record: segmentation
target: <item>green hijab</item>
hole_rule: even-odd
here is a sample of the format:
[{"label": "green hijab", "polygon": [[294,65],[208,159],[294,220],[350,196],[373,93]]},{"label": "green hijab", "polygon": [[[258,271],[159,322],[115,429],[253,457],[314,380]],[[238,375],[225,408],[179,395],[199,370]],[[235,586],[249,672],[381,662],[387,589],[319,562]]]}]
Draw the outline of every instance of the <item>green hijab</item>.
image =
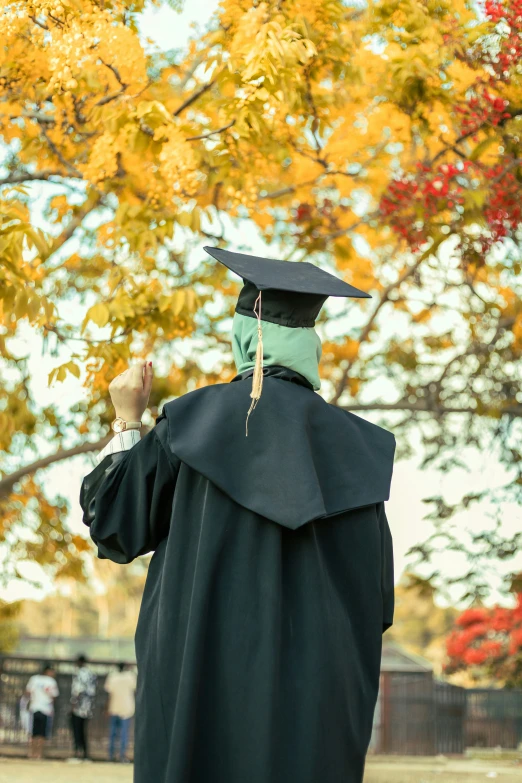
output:
[{"label": "green hijab", "polygon": [[[292,328],[262,320],[264,359],[264,366],[274,365],[286,367],[300,374],[310,382],[315,390],[320,389],[319,364],[321,353],[321,341],[314,328]],[[232,338],[232,345],[233,355],[238,374],[254,368],[258,341],[257,332],[257,319],[235,313],[233,321]]]}]

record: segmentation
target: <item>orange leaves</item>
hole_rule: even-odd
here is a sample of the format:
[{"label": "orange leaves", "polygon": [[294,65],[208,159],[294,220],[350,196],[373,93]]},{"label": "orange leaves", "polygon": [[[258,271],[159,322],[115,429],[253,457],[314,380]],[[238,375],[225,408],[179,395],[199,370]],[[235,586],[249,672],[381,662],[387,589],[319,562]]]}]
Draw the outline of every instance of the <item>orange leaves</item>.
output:
[{"label": "orange leaves", "polygon": [[337,364],[342,361],[347,361],[351,364],[358,356],[360,345],[359,341],[347,337],[342,343],[332,342],[323,342],[323,359],[326,359],[330,363]]},{"label": "orange leaves", "polygon": [[356,287],[366,291],[374,288],[376,282],[372,260],[361,257],[356,258],[351,266],[350,271],[346,276],[347,281]]},{"label": "orange leaves", "polygon": [[434,313],[434,308],[424,308],[411,316],[413,322],[418,324],[422,324],[426,323],[430,320]]}]

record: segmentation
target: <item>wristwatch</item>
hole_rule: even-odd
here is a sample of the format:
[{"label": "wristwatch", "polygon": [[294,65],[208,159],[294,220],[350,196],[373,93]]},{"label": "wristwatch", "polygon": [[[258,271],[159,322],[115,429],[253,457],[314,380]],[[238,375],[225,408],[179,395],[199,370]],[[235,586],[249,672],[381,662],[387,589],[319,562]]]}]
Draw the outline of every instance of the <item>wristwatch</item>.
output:
[{"label": "wristwatch", "polygon": [[114,419],[111,425],[112,429],[115,433],[118,433],[133,429],[137,430],[141,429],[142,423],[141,421],[126,421],[119,417]]}]

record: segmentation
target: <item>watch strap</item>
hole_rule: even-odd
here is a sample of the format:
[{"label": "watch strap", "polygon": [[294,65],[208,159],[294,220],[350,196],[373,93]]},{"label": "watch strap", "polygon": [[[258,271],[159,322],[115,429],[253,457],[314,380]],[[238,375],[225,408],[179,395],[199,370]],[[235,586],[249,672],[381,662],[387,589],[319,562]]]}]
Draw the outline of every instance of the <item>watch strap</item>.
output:
[{"label": "watch strap", "polygon": [[124,431],[125,431],[133,429],[141,429],[142,423],[141,421],[124,421],[124,426],[125,424]]},{"label": "watch strap", "polygon": [[128,421],[124,420],[119,417],[116,417],[111,424],[111,428],[112,428],[114,432],[119,433],[131,430],[140,430],[142,425],[142,421]]}]

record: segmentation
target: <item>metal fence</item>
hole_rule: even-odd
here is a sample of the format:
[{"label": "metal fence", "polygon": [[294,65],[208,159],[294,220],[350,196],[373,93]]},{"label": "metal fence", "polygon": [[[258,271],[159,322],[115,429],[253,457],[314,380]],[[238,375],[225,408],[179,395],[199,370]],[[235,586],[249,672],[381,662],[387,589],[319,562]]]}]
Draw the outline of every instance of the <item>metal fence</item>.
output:
[{"label": "metal fence", "polygon": [[465,741],[467,746],[516,748],[522,741],[522,692],[517,690],[469,689],[466,693],[466,704]]},{"label": "metal fence", "polygon": [[486,747],[517,748],[522,741],[522,691],[497,689],[464,689],[445,682],[434,680],[430,672],[422,673],[387,672],[381,674],[380,692],[375,713],[370,752],[377,753],[412,755],[460,754],[467,748]]},{"label": "metal fence", "polygon": [[[42,659],[5,656],[0,658],[0,748],[4,751],[24,752],[28,741],[27,729],[22,718],[20,702],[30,676],[41,672]],[[51,735],[46,744],[46,754],[50,756],[67,756],[73,753],[72,734],[70,724],[70,699],[72,678],[75,670],[75,662],[70,660],[51,662],[56,673],[56,678],[60,694],[56,700]],[[97,684],[94,714],[88,725],[88,735],[91,758],[108,758],[108,718],[106,711],[108,697],[103,688],[105,678],[110,671],[114,669],[114,662],[97,661],[89,663],[89,667],[97,676]],[[131,729],[127,753],[130,758],[133,752],[133,733]]]},{"label": "metal fence", "polygon": [[[491,747],[516,748],[522,741],[522,690],[464,689],[433,679],[431,672],[388,672],[381,672],[380,690],[375,713],[370,752],[417,755],[460,754],[467,747]],[[41,671],[41,658],[0,657],[0,751],[25,752],[28,736],[22,720],[20,702],[30,676]],[[51,756],[65,756],[73,753],[69,709],[71,685],[75,665],[73,660],[53,661],[60,694],[55,703],[55,715],[52,735],[47,744],[46,753]],[[94,758],[108,758],[108,719],[106,715],[107,696],[103,688],[105,677],[115,667],[113,662],[97,661],[88,664],[98,678],[94,717],[89,723],[90,755]],[[131,731],[128,753],[132,758],[133,740]]]},{"label": "metal fence", "polygon": [[417,755],[430,755],[434,753],[435,741],[435,726],[433,704],[433,680],[430,673],[421,673],[387,672],[381,674],[380,687],[372,740],[370,748],[373,753],[395,753]]}]

